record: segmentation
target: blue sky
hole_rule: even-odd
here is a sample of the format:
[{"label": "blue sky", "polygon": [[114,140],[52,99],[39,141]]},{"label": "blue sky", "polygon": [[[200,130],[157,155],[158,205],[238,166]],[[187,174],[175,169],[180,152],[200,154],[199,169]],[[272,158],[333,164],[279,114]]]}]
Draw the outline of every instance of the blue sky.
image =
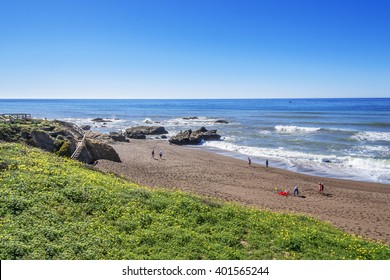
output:
[{"label": "blue sky", "polygon": [[108,1],[84,0],[17,1],[0,0],[0,98],[261,98],[328,97],[390,97],[390,5],[388,1],[281,1],[275,0],[241,1],[188,1],[114,0]]}]

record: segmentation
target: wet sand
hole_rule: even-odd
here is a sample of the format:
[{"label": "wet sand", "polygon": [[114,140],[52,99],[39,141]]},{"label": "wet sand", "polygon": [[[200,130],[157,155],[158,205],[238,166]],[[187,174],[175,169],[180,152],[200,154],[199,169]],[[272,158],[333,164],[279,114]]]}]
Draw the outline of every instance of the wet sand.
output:
[{"label": "wet sand", "polygon": [[[130,143],[117,143],[112,145],[121,158],[122,163],[117,163],[105,160],[99,160],[96,167],[102,171],[115,173],[125,177],[132,181],[142,185],[172,189],[178,189],[193,193],[235,202],[273,211],[285,211],[297,213],[303,213],[329,222],[345,231],[371,239],[380,240],[390,244],[390,185],[328,178],[321,178],[292,172],[272,167],[272,161],[269,168],[261,165],[253,164],[249,166],[247,162],[237,159],[205,151],[197,148],[169,145],[166,141],[150,140],[131,140]],[[298,186],[301,197],[295,197],[291,195],[287,197],[281,196],[274,193],[275,188],[286,189],[292,194],[294,186]],[[318,192],[318,181],[323,181],[325,188],[324,196]],[[155,160],[151,156],[152,148],[156,151]],[[163,156],[160,160],[158,153],[163,150]]]}]

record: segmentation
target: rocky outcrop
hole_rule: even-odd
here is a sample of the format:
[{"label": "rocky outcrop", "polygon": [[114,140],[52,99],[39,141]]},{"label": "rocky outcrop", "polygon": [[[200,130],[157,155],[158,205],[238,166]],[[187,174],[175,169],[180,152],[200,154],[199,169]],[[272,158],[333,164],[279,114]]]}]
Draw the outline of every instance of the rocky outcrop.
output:
[{"label": "rocky outcrop", "polygon": [[94,131],[88,131],[86,134],[86,138],[89,139],[93,139],[107,142],[111,142],[112,139],[111,139],[109,135],[102,133]]},{"label": "rocky outcrop", "polygon": [[120,142],[129,142],[129,141],[124,135],[117,132],[110,132],[109,135],[110,138],[115,141]]},{"label": "rocky outcrop", "polygon": [[184,117],[181,119],[186,120],[190,120],[197,119],[199,118],[195,116],[193,117]]},{"label": "rocky outcrop", "polygon": [[33,146],[37,147],[50,152],[53,152],[56,147],[55,143],[55,139],[45,132],[36,130],[37,131],[32,131],[29,136],[29,143]]},{"label": "rocky outcrop", "polygon": [[216,120],[215,123],[226,124],[230,123],[229,122],[225,120]]},{"label": "rocky outcrop", "polygon": [[204,127],[199,128],[201,129],[195,131],[189,130],[182,132],[171,138],[170,138],[169,142],[173,144],[182,145],[195,145],[199,144],[203,141],[211,141],[220,140],[221,136],[217,134],[217,130],[208,130]]},{"label": "rocky outcrop", "polygon": [[116,162],[121,162],[120,158],[116,151],[109,145],[103,142],[97,140],[89,139],[85,141],[85,146],[89,153],[92,159],[93,160],[87,163],[92,163],[97,160],[102,159],[104,159]]},{"label": "rocky outcrop", "polygon": [[164,127],[160,126],[136,126],[138,127],[133,127],[126,129],[125,134],[128,138],[139,139],[145,139],[147,134],[148,135],[157,135],[168,134]]},{"label": "rocky outcrop", "polygon": [[82,124],[81,129],[85,131],[89,131],[91,128],[91,126],[89,125],[83,125]]},{"label": "rocky outcrop", "polygon": [[103,122],[101,123],[108,122],[112,122],[112,121],[108,119],[99,118],[95,118],[90,121],[97,122]]}]

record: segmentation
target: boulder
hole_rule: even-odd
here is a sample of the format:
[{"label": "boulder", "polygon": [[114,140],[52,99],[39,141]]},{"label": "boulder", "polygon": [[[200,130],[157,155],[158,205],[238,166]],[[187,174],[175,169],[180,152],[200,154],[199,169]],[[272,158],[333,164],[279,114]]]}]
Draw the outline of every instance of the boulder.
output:
[{"label": "boulder", "polygon": [[123,135],[117,132],[110,132],[109,134],[110,138],[114,140],[114,141],[123,142],[128,142],[129,140]]},{"label": "boulder", "polygon": [[195,145],[199,144],[203,141],[211,141],[220,140],[221,136],[219,134],[218,135],[216,130],[208,130],[204,127],[201,127],[199,130],[193,131],[191,129],[180,133],[170,139],[169,142],[173,144],[182,145]]},{"label": "boulder", "polygon": [[30,134],[31,138],[29,141],[29,143],[36,147],[38,147],[47,151],[52,152],[56,147],[54,138],[53,138],[48,134],[45,132],[35,130],[37,131],[32,131]]},{"label": "boulder", "polygon": [[107,122],[113,122],[111,120],[100,118],[95,118],[90,121],[97,122],[104,122],[102,123]]},{"label": "boulder", "polygon": [[146,137],[146,135],[155,135],[168,134],[164,127],[160,126],[136,126],[138,127],[133,127],[126,129],[125,134],[128,138],[141,139],[145,139]]},{"label": "boulder", "polygon": [[104,141],[110,141],[112,140],[110,136],[106,134],[94,131],[88,131],[86,134],[86,138],[90,139],[94,139]]},{"label": "boulder", "polygon": [[[121,162],[120,158],[116,151],[109,145],[105,143],[98,140],[90,139],[86,139],[85,142],[85,147],[87,148],[90,155],[93,160],[92,162],[93,162],[100,159],[104,159],[116,162]],[[87,163],[91,163],[91,160],[90,162]]]},{"label": "boulder", "polygon": [[225,120],[216,120],[215,123],[228,124],[229,122]]},{"label": "boulder", "polygon": [[85,131],[87,131],[91,129],[91,126],[89,125],[82,125],[80,128]]}]

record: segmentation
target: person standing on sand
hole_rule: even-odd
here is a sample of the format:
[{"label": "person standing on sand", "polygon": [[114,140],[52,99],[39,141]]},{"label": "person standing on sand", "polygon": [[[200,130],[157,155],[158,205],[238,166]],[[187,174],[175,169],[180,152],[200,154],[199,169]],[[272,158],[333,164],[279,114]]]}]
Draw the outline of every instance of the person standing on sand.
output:
[{"label": "person standing on sand", "polygon": [[162,159],[163,153],[161,150],[159,153],[160,159]]},{"label": "person standing on sand", "polygon": [[248,159],[248,164],[251,165],[251,160],[249,156]]},{"label": "person standing on sand", "polygon": [[321,192],[323,195],[324,188],[324,184],[321,182],[319,182],[318,190],[320,194]]},{"label": "person standing on sand", "polygon": [[298,186],[295,186],[294,189],[294,196],[299,196],[299,193]]},{"label": "person standing on sand", "polygon": [[154,158],[154,150],[152,150],[152,158]]},{"label": "person standing on sand", "polygon": [[266,166],[268,169],[268,163],[269,165],[268,159],[266,159]]}]

